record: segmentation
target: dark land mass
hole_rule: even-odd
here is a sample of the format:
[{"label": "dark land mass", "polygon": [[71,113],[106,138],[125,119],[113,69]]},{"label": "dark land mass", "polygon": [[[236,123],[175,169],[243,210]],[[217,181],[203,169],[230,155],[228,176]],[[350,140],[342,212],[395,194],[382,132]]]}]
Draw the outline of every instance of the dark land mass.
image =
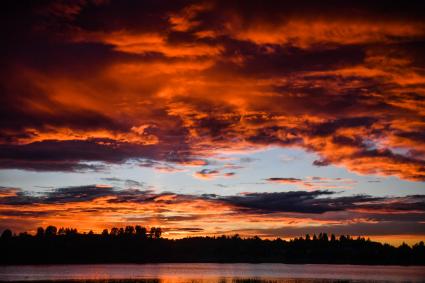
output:
[{"label": "dark land mass", "polygon": [[[30,282],[45,283],[51,283],[55,282],[66,283],[163,283],[164,281],[160,279],[92,279],[84,280],[86,279],[78,279],[74,280],[52,280],[16,281],[12,281],[15,283],[26,283]],[[343,280],[335,279],[337,280],[329,279],[290,279],[274,280],[252,279],[244,279],[236,278],[231,280],[232,283],[345,283],[362,282],[369,283],[370,281],[363,280],[365,281],[358,280],[354,281],[350,280]],[[187,282],[194,283],[201,283],[203,280],[191,280]],[[0,281],[1,282],[10,282],[8,281]],[[221,281],[217,281],[217,283],[220,283]],[[227,281],[222,281],[222,283],[226,282]]]},{"label": "dark land mass", "polygon": [[371,241],[362,237],[354,238],[344,235],[337,237],[323,233],[316,235],[297,238],[287,241],[280,239],[270,240],[257,237],[241,239],[238,235],[214,237],[192,237],[181,239],[171,239],[161,238],[161,228],[152,228],[149,232],[142,226],[128,226],[124,228],[114,228],[109,231],[105,229],[101,234],[87,233],[81,234],[75,229],[58,229],[50,225],[47,229],[39,228],[36,235],[24,233],[15,236],[10,230],[5,230],[0,239],[0,264],[58,264],[111,263],[182,263],[186,262],[225,263],[292,263],[296,264],[309,263],[332,264],[405,265],[425,265],[425,247],[423,242],[411,246],[404,244],[398,247]]},{"label": "dark land mass", "polygon": [[[87,279],[89,280],[81,279],[77,279],[75,280],[52,280],[16,281],[12,281],[15,283],[26,283],[30,282],[45,283],[51,283],[55,282],[66,283],[163,283],[164,281],[160,279]],[[236,278],[231,280],[232,283],[337,283],[368,282],[370,281],[360,281],[344,280],[322,279],[286,279],[278,280],[256,279],[250,279]],[[188,280],[188,282],[193,283],[201,283],[203,280]],[[218,279],[217,283],[223,283],[227,281],[219,281]],[[0,281],[1,283],[10,281]]]}]

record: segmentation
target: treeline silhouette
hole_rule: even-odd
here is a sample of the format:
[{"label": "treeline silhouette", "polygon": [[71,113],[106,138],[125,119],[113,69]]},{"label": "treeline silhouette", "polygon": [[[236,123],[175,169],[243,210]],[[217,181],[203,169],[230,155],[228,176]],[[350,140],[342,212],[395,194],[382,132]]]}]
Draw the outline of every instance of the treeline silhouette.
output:
[{"label": "treeline silhouette", "polygon": [[412,246],[403,244],[398,247],[371,241],[362,237],[355,238],[344,235],[337,237],[333,234],[329,236],[325,233],[297,238],[287,241],[278,238],[273,240],[261,239],[257,236],[250,238],[242,238],[238,235],[213,237],[191,237],[180,239],[169,239],[161,238],[162,232],[161,228],[152,227],[149,230],[141,226],[128,226],[121,228],[104,229],[101,234],[96,234],[91,231],[87,233],[79,233],[77,229],[49,226],[44,229],[39,227],[35,235],[26,233],[14,234],[8,229],[3,232],[0,239],[0,264],[44,264],[73,263],[139,263],[172,262],[246,262],[257,263],[261,262],[280,263],[314,263],[347,264],[418,265],[425,265],[425,247],[423,241]]}]

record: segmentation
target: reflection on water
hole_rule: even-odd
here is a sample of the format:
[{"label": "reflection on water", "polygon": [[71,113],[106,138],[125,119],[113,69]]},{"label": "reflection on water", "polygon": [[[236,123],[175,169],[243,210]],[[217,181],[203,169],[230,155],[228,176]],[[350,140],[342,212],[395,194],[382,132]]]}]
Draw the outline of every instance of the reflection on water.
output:
[{"label": "reflection on water", "polygon": [[276,264],[207,264],[190,263],[186,264],[110,264],[88,265],[51,265],[29,266],[0,266],[0,281],[54,281],[63,280],[75,282],[82,282],[91,281],[112,283],[119,282],[164,283],[271,283],[294,282],[349,282],[378,281],[401,282],[425,282],[425,268],[416,266],[405,267],[399,266],[364,266],[342,265],[298,265]]}]

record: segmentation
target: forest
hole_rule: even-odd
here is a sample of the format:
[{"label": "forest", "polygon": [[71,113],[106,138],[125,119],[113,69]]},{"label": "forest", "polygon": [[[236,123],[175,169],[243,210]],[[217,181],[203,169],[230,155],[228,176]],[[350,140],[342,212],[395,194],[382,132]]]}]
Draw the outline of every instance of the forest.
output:
[{"label": "forest", "polygon": [[262,239],[258,237],[242,238],[238,235],[211,237],[190,237],[179,239],[171,239],[163,238],[161,228],[152,227],[150,229],[138,225],[119,228],[104,229],[102,233],[79,233],[75,228],[62,228],[58,229],[54,226],[49,226],[45,228],[38,228],[36,234],[23,233],[15,234],[9,229],[4,230],[0,239],[0,264],[51,264],[74,263],[152,263],[175,262],[258,263],[299,263],[349,264],[410,265],[425,265],[425,247],[423,241],[412,246],[404,244],[397,247],[372,241],[362,237],[352,237],[348,235],[335,236],[324,233],[317,235],[307,235],[289,240],[275,239]]}]

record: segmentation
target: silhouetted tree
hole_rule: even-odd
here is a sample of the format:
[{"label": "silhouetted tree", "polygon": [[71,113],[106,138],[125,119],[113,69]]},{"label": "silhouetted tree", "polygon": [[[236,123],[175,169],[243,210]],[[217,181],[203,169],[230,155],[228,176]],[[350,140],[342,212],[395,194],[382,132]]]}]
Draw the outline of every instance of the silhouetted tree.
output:
[{"label": "silhouetted tree", "polygon": [[326,233],[310,236],[298,237],[286,242],[279,238],[275,240],[263,240],[258,237],[242,238],[238,235],[213,237],[194,237],[175,240],[171,239],[155,240],[161,237],[162,229],[158,227],[151,227],[148,234],[150,240],[146,235],[146,229],[138,224],[134,229],[128,228],[112,228],[109,234],[107,228],[100,234],[92,232],[82,234],[72,228],[61,228],[59,233],[54,226],[47,227],[45,231],[40,228],[35,236],[23,232],[17,236],[9,230],[4,230],[0,238],[0,252],[8,256],[0,256],[0,264],[67,263],[163,262],[268,262],[291,263],[317,263],[370,264],[425,265],[425,247],[424,242],[419,242],[411,247],[406,244],[396,247],[367,240],[363,237],[353,238],[349,236],[343,235],[338,238],[331,234],[330,242]]},{"label": "silhouetted tree", "polygon": [[38,227],[37,229],[36,236],[39,237],[39,238],[44,236],[44,229],[42,227]]},{"label": "silhouetted tree", "polygon": [[1,238],[5,240],[10,239],[12,238],[13,234],[11,230],[9,229],[5,229],[2,234]]},{"label": "silhouetted tree", "polygon": [[46,226],[45,234],[46,236],[51,237],[56,235],[57,233],[57,228],[54,226],[48,226],[47,228]]},{"label": "silhouetted tree", "polygon": [[162,233],[162,229],[160,227],[156,228],[158,227],[151,227],[150,231],[149,232],[149,238],[152,239],[159,239],[161,237]]},{"label": "silhouetted tree", "polygon": [[145,238],[147,237],[147,230],[146,228],[139,225],[136,225],[135,228],[136,234],[138,237]]},{"label": "silhouetted tree", "polygon": [[20,232],[19,235],[20,238],[23,238],[31,236],[26,232]]},{"label": "silhouetted tree", "polygon": [[68,236],[74,236],[78,235],[78,233],[77,229],[73,228],[66,228],[65,231],[65,235]]},{"label": "silhouetted tree", "polygon": [[111,229],[110,235],[113,236],[118,236],[119,230],[118,228],[114,227]]},{"label": "silhouetted tree", "polygon": [[413,245],[413,248],[416,249],[424,249],[425,247],[425,245],[423,241],[420,241],[420,242]]},{"label": "silhouetted tree", "polygon": [[128,235],[133,235],[135,230],[133,226],[126,226],[125,229],[125,234]]},{"label": "silhouetted tree", "polygon": [[57,233],[57,234],[62,236],[66,235],[66,232],[64,227],[61,227],[61,229],[60,227]]},{"label": "silhouetted tree", "polygon": [[149,238],[153,239],[152,238],[154,237],[156,229],[155,227],[151,227],[149,234]]},{"label": "silhouetted tree", "polygon": [[157,239],[161,238],[162,233],[162,229],[159,227],[158,226],[155,230],[154,235],[155,238]]}]

